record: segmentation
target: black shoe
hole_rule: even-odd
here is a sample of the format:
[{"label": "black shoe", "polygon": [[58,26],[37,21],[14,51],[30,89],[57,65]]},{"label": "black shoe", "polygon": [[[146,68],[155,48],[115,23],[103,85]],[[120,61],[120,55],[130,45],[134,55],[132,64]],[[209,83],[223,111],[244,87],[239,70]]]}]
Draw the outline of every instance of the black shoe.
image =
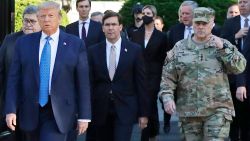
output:
[{"label": "black shoe", "polygon": [[169,125],[164,125],[163,129],[166,134],[168,134],[170,131],[170,125],[168,124]]}]

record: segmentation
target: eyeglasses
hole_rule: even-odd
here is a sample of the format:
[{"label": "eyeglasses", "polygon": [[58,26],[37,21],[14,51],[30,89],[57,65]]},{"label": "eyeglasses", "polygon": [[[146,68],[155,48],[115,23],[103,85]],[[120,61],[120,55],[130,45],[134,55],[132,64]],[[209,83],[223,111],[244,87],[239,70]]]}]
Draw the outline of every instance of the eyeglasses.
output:
[{"label": "eyeglasses", "polygon": [[28,23],[32,25],[34,25],[37,21],[32,19],[24,18],[23,21],[24,24],[28,24]]}]

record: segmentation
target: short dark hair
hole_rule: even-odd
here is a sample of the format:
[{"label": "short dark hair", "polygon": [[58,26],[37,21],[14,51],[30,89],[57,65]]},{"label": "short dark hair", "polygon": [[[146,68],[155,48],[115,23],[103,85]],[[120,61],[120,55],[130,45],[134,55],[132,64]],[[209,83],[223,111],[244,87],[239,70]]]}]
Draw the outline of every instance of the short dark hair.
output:
[{"label": "short dark hair", "polygon": [[102,22],[104,25],[104,21],[109,18],[112,17],[117,17],[118,19],[119,25],[123,24],[122,23],[122,18],[120,14],[116,12],[112,11],[109,11],[105,13],[103,19],[102,18]]},{"label": "short dark hair", "polygon": [[91,0],[77,0],[76,3],[76,7],[78,7],[78,3],[84,1],[88,1],[91,8]]}]

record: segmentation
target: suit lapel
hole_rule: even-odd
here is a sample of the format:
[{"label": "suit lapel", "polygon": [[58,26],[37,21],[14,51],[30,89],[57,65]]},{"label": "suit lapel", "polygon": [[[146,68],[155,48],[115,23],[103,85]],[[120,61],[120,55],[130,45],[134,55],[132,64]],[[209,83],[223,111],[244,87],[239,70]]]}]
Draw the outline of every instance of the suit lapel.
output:
[{"label": "suit lapel", "polygon": [[71,33],[75,33],[76,36],[80,37],[79,32],[79,21],[76,21],[74,24],[76,25],[72,26],[74,28],[72,30],[74,31]]},{"label": "suit lapel", "polygon": [[180,31],[180,34],[176,34],[179,35],[177,43],[180,39],[181,40],[184,39],[185,25],[182,23],[180,27],[182,28],[178,31]]},{"label": "suit lapel", "polygon": [[[145,50],[150,50],[151,47],[154,47],[154,39],[158,37],[155,35],[157,31],[155,30],[157,29],[154,29],[152,34],[148,42]],[[151,44],[152,44],[152,45],[151,46]]]},{"label": "suit lapel", "polygon": [[39,58],[39,50],[40,44],[41,32],[40,32],[39,33],[38,32],[34,38],[33,40],[32,38],[32,45],[31,49],[32,48],[33,57],[33,61],[34,65],[33,63],[35,78],[38,85],[40,82],[40,73]]},{"label": "suit lapel", "polygon": [[107,61],[106,52],[106,42],[102,42],[101,47],[100,45],[99,52],[100,62],[101,68],[103,68],[102,72],[104,72],[108,79],[110,79],[109,74],[107,63],[106,59]]},{"label": "suit lapel", "polygon": [[87,35],[87,39],[91,37],[92,34],[90,33],[93,32],[94,34],[95,29],[91,20],[90,21],[89,26],[89,30],[87,30],[92,32],[88,32]]},{"label": "suit lapel", "polygon": [[126,57],[127,59],[126,54],[128,50],[125,46],[126,46],[125,40],[122,40],[120,53],[119,60],[116,71],[114,75],[114,79],[113,80],[117,79],[118,77],[119,79],[119,75],[123,74],[121,73],[122,69],[122,67],[126,66],[124,65],[126,62]]},{"label": "suit lapel", "polygon": [[67,44],[67,40],[66,42],[64,31],[63,33],[60,29],[59,40],[57,50],[56,55],[54,67],[52,74],[51,87],[52,89],[53,87],[54,81],[55,81],[57,77],[60,72],[61,68],[60,70],[61,63],[60,65],[61,61],[62,59],[63,61],[63,56],[65,49],[63,49],[68,47]]},{"label": "suit lapel", "polygon": [[145,41],[144,43],[145,37],[145,28],[143,28],[137,32],[139,33],[138,36],[139,40],[139,44],[142,45],[142,48],[145,49]]},{"label": "suit lapel", "polygon": [[243,54],[247,54],[248,50],[249,52],[250,44],[250,30],[248,30],[248,33],[245,40],[244,46],[242,52]]}]

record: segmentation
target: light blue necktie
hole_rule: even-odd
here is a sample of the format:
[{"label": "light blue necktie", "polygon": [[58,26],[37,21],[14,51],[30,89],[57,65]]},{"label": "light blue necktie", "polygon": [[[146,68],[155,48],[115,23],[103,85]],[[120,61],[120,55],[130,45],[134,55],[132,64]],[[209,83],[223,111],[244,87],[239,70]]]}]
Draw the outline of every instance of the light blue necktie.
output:
[{"label": "light blue necktie", "polygon": [[45,106],[48,102],[49,88],[50,72],[50,68],[51,52],[51,46],[49,42],[52,38],[48,36],[44,39],[46,39],[46,42],[42,51],[41,57],[40,60],[40,82],[39,99],[39,103],[41,106],[41,107]]}]

